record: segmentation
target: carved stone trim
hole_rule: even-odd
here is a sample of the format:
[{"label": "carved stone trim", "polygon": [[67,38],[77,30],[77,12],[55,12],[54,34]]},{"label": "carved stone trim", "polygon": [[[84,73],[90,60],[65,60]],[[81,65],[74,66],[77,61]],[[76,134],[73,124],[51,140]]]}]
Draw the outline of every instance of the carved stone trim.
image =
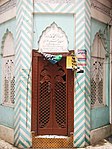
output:
[{"label": "carved stone trim", "polygon": [[9,1],[11,0],[1,0],[0,2],[0,6],[4,4]]},{"label": "carved stone trim", "polygon": [[105,5],[101,3],[97,0],[91,0],[91,7],[109,16],[111,16],[111,8],[110,8]]},{"label": "carved stone trim", "polygon": [[16,0],[7,0],[7,2],[6,0],[4,4],[3,2],[1,6],[0,4],[0,15],[6,12],[7,11],[11,10],[12,9],[16,6]]}]

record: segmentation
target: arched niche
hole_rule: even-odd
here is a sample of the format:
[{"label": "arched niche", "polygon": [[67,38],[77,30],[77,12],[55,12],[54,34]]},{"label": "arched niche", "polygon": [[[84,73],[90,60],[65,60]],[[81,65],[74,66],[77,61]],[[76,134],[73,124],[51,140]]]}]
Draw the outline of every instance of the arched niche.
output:
[{"label": "arched niche", "polygon": [[2,55],[3,57],[10,56],[14,55],[15,54],[14,45],[14,41],[13,34],[7,29],[5,34],[4,35],[2,39],[2,46],[1,47],[2,51]]},{"label": "arched niche", "polygon": [[15,56],[14,43],[13,34],[7,29],[5,34],[4,35],[2,39],[2,47],[1,45],[2,53],[2,100],[3,104],[7,105],[8,106],[12,106],[14,104],[15,88],[15,83],[14,68],[14,62]]},{"label": "arched niche", "polygon": [[91,56],[105,58],[105,56],[107,52],[107,43],[105,33],[104,33],[100,30],[98,30],[100,31],[95,34],[93,42],[91,48]]},{"label": "arched niche", "polygon": [[106,87],[105,89],[106,83],[106,57],[108,52],[107,47],[107,43],[105,33],[104,33],[99,30],[99,32],[97,32],[94,38],[93,43],[91,49],[91,80],[90,78],[91,82],[91,103],[92,107],[95,107],[104,106],[106,101],[105,98],[106,91],[105,93]]}]

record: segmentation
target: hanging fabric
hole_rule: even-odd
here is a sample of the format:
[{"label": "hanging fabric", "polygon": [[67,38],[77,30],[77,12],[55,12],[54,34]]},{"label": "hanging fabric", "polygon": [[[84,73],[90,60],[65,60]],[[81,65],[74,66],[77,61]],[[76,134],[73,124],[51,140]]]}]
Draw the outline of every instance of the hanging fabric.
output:
[{"label": "hanging fabric", "polygon": [[43,56],[53,64],[55,64],[61,60],[62,59],[62,55],[53,55],[51,54],[41,53]]}]

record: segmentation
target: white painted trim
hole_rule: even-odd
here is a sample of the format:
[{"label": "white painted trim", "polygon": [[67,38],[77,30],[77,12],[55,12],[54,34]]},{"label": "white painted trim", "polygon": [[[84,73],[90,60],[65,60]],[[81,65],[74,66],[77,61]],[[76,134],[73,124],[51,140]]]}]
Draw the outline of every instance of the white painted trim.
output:
[{"label": "white painted trim", "polygon": [[11,0],[0,0],[0,6],[6,3],[7,2]]},{"label": "white painted trim", "polygon": [[104,14],[101,12],[93,8],[91,8],[91,17],[102,22],[108,24],[106,23],[110,23],[109,22],[111,18],[112,17],[106,16],[108,15]]},{"label": "white painted trim", "polygon": [[14,7],[14,8],[8,11],[7,11],[4,13],[0,15],[0,24],[1,24],[15,17],[16,17],[16,7]]},{"label": "white painted trim", "polygon": [[90,140],[91,144],[94,144],[99,141],[111,135],[112,135],[112,125],[109,125],[102,127],[91,131]]},{"label": "white painted trim", "polygon": [[1,125],[0,126],[0,138],[7,142],[8,142],[12,144],[14,144],[14,129]]}]

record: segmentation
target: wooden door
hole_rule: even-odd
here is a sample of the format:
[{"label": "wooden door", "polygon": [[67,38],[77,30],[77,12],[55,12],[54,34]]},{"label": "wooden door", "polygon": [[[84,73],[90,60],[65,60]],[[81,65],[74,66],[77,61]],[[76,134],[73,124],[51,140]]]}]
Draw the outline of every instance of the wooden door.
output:
[{"label": "wooden door", "polygon": [[[39,73],[38,74],[36,74],[37,76],[37,88],[33,89],[33,94],[36,93],[37,99],[36,107],[37,105],[37,113],[35,114],[36,116],[33,116],[32,114],[33,120],[33,124],[34,122],[37,115],[37,133],[39,135],[68,135],[68,131],[73,131],[73,105],[73,86],[71,86],[71,90],[68,94],[68,86],[69,88],[68,82],[73,81],[73,73],[74,72],[70,71],[69,76],[66,67],[66,59],[64,58],[59,62],[55,64],[52,64],[48,61],[43,58],[45,57],[39,57],[38,60],[38,67],[36,67],[34,71]],[[36,110],[32,110],[32,113],[36,112]],[[36,82],[34,82],[33,80],[33,86]],[[34,108],[35,108],[35,106],[31,107]],[[35,90],[37,90],[37,94],[36,92]],[[34,123],[33,125],[36,127]],[[70,83],[73,84],[73,82]],[[37,68],[37,72],[36,70]],[[71,109],[70,107],[71,105]]]}]

